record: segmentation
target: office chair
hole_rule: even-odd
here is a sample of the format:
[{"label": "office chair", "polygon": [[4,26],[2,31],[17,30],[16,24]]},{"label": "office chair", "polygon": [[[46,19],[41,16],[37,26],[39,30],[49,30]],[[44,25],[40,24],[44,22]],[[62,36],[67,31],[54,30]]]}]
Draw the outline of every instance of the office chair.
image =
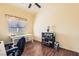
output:
[{"label": "office chair", "polygon": [[23,38],[20,38],[16,45],[17,46],[12,47],[13,43],[5,44],[5,45],[7,56],[21,56],[21,55],[24,50],[25,45],[26,41],[25,42],[25,37],[21,37]]}]

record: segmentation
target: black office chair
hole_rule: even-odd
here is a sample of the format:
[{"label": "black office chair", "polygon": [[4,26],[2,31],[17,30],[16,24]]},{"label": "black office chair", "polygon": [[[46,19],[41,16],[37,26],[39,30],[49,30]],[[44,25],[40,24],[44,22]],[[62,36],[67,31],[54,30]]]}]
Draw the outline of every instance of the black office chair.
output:
[{"label": "black office chair", "polygon": [[[25,42],[25,37],[23,37],[20,39],[19,40],[16,45],[17,46],[12,47],[13,43],[7,44],[5,44],[7,56],[21,56],[21,55],[24,50],[25,45],[26,41]],[[7,49],[7,47],[8,47],[8,48]]]}]

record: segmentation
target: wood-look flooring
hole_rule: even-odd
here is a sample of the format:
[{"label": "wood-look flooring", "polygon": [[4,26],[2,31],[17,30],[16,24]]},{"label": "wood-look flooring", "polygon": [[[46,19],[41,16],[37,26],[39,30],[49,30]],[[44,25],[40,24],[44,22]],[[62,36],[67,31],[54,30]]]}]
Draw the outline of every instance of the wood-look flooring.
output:
[{"label": "wood-look flooring", "polygon": [[56,51],[55,49],[47,47],[48,46],[43,45],[39,42],[32,42],[34,43],[30,42],[26,44],[24,51],[22,55],[23,56],[79,56],[79,53],[78,53],[64,49],[60,48],[62,49],[59,49],[59,51]]}]

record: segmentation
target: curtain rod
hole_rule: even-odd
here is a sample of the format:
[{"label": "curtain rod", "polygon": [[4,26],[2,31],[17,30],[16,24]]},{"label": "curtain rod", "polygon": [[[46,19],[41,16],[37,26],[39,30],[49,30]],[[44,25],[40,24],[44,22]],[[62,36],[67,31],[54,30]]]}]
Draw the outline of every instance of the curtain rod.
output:
[{"label": "curtain rod", "polygon": [[20,17],[12,15],[6,14],[5,15],[7,16],[19,18],[24,20],[27,21],[27,19]]}]

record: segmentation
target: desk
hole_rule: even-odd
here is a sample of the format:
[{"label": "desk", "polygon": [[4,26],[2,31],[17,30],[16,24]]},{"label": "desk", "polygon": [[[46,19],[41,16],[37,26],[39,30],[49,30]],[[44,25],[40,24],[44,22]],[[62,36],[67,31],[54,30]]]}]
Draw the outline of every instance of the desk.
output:
[{"label": "desk", "polygon": [[4,42],[2,41],[0,41],[0,56],[6,56],[6,51],[4,46]]},{"label": "desk", "polygon": [[34,38],[32,34],[26,34],[26,39],[27,37],[26,41],[29,42],[27,41],[32,41],[33,44],[33,40]]},{"label": "desk", "polygon": [[26,35],[21,35],[9,36],[11,39],[13,43],[13,46],[16,45],[19,39],[24,36],[26,38],[26,42],[31,41],[33,42],[33,35],[31,34],[24,34]]}]

